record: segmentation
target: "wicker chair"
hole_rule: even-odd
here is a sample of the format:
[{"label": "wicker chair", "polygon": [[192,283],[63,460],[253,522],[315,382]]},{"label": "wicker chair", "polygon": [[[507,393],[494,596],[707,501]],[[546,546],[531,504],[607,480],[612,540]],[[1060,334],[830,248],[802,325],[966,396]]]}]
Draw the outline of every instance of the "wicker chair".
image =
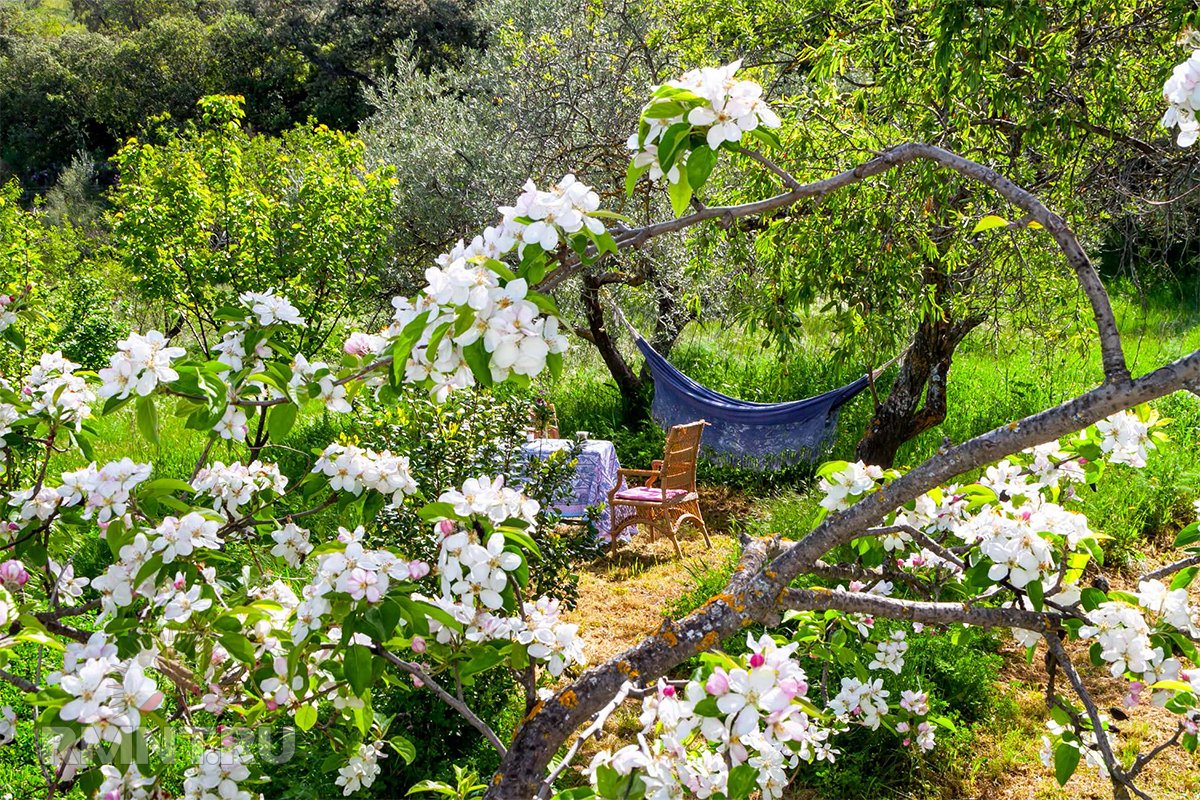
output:
[{"label": "wicker chair", "polygon": [[[615,550],[619,532],[632,525],[646,525],[651,531],[652,541],[655,530],[668,535],[678,556],[683,556],[676,534],[684,522],[690,522],[700,530],[707,548],[711,548],[711,541],[700,510],[696,485],[696,466],[703,429],[708,423],[703,420],[672,428],[668,434],[663,459],[653,461],[651,470],[619,469],[616,486],[609,492],[609,508],[612,521],[611,552]],[[618,522],[615,511],[619,507],[633,508],[634,514]],[[628,482],[629,478],[644,479],[644,483]]]}]

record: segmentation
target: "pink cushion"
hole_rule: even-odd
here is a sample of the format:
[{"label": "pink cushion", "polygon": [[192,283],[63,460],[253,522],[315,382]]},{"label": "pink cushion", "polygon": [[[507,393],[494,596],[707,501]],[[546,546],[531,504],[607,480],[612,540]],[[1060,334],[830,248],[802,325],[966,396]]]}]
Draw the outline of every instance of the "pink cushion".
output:
[{"label": "pink cushion", "polygon": [[[662,501],[663,493],[661,488],[640,486],[621,490],[614,496],[618,500],[641,501]],[[687,490],[675,489],[666,491],[667,499],[673,499],[687,494]]]}]

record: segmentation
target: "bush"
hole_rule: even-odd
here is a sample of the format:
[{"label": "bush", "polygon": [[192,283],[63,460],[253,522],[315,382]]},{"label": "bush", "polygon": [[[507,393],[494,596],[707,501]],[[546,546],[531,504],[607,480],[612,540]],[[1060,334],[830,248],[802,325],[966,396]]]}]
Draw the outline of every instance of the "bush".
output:
[{"label": "bush", "polygon": [[[435,562],[439,543],[433,530],[416,513],[424,503],[434,500],[446,489],[482,475],[517,475],[521,469],[520,446],[525,440],[533,397],[525,391],[470,388],[453,393],[441,405],[432,402],[424,390],[406,390],[401,402],[385,407],[376,405],[363,426],[361,437],[369,447],[407,454],[419,489],[400,509],[383,511],[377,520],[383,537],[404,543],[407,553]],[[553,507],[571,493],[577,451],[571,450],[541,461],[531,460],[522,479],[525,493],[540,504],[533,536],[543,556],[530,562],[530,575],[534,594],[549,594],[573,608],[577,595],[578,576],[572,570],[574,562],[594,557],[598,547],[593,527],[564,529],[557,525],[561,516]]]}]

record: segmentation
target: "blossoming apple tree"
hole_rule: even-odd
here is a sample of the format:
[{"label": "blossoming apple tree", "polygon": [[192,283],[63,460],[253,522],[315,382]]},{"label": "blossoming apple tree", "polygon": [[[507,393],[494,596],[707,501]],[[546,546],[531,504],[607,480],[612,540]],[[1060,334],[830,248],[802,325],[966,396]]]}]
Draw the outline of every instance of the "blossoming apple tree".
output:
[{"label": "blossoming apple tree", "polygon": [[[0,387],[0,423],[7,482],[0,602],[0,677],[24,690],[25,703],[0,714],[0,737],[11,740],[17,720],[32,717],[47,735],[41,763],[50,796],[71,782],[105,798],[162,796],[160,734],[182,730],[199,740],[199,756],[184,778],[184,795],[199,800],[254,798],[270,773],[229,730],[283,722],[323,733],[333,749],[325,764],[347,796],[373,784],[385,759],[412,759],[413,747],[374,710],[373,697],[384,686],[433,693],[480,732],[502,757],[488,796],[510,798],[585,797],[777,797],[798,762],[836,759],[840,734],[856,725],[894,730],[897,746],[931,750],[940,721],[917,681],[893,697],[879,676],[905,675],[906,631],[919,625],[1009,628],[1031,651],[1044,648],[1050,713],[1045,756],[1064,783],[1082,762],[1109,775],[1116,797],[1144,796],[1135,782],[1149,760],[1171,746],[1195,749],[1200,718],[1200,616],[1187,591],[1200,566],[1200,524],[1183,530],[1177,544],[1192,551],[1144,576],[1130,591],[1104,590],[1085,577],[1102,560],[1102,536],[1072,507],[1077,487],[1143,464],[1166,434],[1148,402],[1172,392],[1200,388],[1200,352],[1131,378],[1105,290],[1068,225],[1032,195],[981,164],[934,147],[905,143],[817,183],[800,183],[770,157],[780,119],[736,65],[692,72],[655,90],[633,138],[629,180],[665,181],[677,218],[635,229],[602,208],[598,194],[569,175],[546,190],[529,183],[496,224],[439,258],[417,298],[396,298],[388,327],[349,336],[340,363],[309,361],[286,345],[305,320],[286,297],[264,288],[213,314],[223,325],[216,360],[195,360],[156,331],[130,335],[97,375],[53,352]],[[406,382],[443,397],[457,389],[558,373],[567,346],[548,292],[571,276],[650,239],[709,221],[724,224],[815,200],[916,160],[928,161],[990,187],[1025,216],[1008,225],[1054,241],[1091,304],[1105,372],[1098,387],[1067,402],[943,450],[907,473],[839,462],[822,468],[824,520],[795,539],[748,540],[730,585],[693,614],[590,670],[581,641],[552,600],[528,596],[529,563],[539,555],[529,530],[537,508],[502,476],[479,476],[427,500],[422,517],[441,537],[437,562],[429,565],[374,537],[374,516],[417,492],[405,455],[335,441],[314,454],[307,475],[293,483],[260,456],[265,442],[284,438],[309,404],[346,412],[364,391],[389,401]],[[209,442],[188,481],[157,476],[153,463],[93,461],[94,419],[129,408],[143,436],[157,440],[159,413],[175,413]],[[1161,704],[1177,722],[1131,762],[1117,758],[1117,732],[1098,708],[1074,663],[1080,650],[1128,685],[1130,702]],[[462,685],[491,670],[512,670],[525,688],[527,714],[515,732],[494,731],[463,700]],[[699,197],[721,157],[749,159],[777,178],[780,193],[743,206],[710,207]],[[626,701],[640,701],[642,730],[634,743],[597,754],[586,768],[590,786],[561,790],[582,744]],[[99,574],[78,575],[69,557],[78,540],[100,538],[112,560]],[[772,628],[785,620],[787,634],[750,636],[745,656],[725,655],[717,646],[755,622]],[[813,656],[846,667],[836,685],[805,667]],[[222,440],[247,451],[230,464],[208,457]],[[16,299],[3,323],[17,325],[37,310]],[[335,535],[306,527],[331,510],[340,522]],[[86,466],[57,472],[50,466],[68,455]],[[675,668],[698,654],[703,665],[687,676]]]}]

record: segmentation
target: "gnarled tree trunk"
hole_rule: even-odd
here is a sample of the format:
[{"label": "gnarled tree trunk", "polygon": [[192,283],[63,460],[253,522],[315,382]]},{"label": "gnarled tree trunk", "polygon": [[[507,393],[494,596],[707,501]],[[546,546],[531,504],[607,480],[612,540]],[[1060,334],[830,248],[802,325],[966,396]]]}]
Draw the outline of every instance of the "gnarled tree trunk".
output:
[{"label": "gnarled tree trunk", "polygon": [[856,457],[868,464],[891,467],[901,445],[944,421],[947,410],[947,383],[954,352],[963,339],[980,322],[977,317],[957,322],[943,318],[925,320],[918,326],[909,349],[903,358],[895,381],[887,397],[876,407],[874,415],[856,448]]}]

